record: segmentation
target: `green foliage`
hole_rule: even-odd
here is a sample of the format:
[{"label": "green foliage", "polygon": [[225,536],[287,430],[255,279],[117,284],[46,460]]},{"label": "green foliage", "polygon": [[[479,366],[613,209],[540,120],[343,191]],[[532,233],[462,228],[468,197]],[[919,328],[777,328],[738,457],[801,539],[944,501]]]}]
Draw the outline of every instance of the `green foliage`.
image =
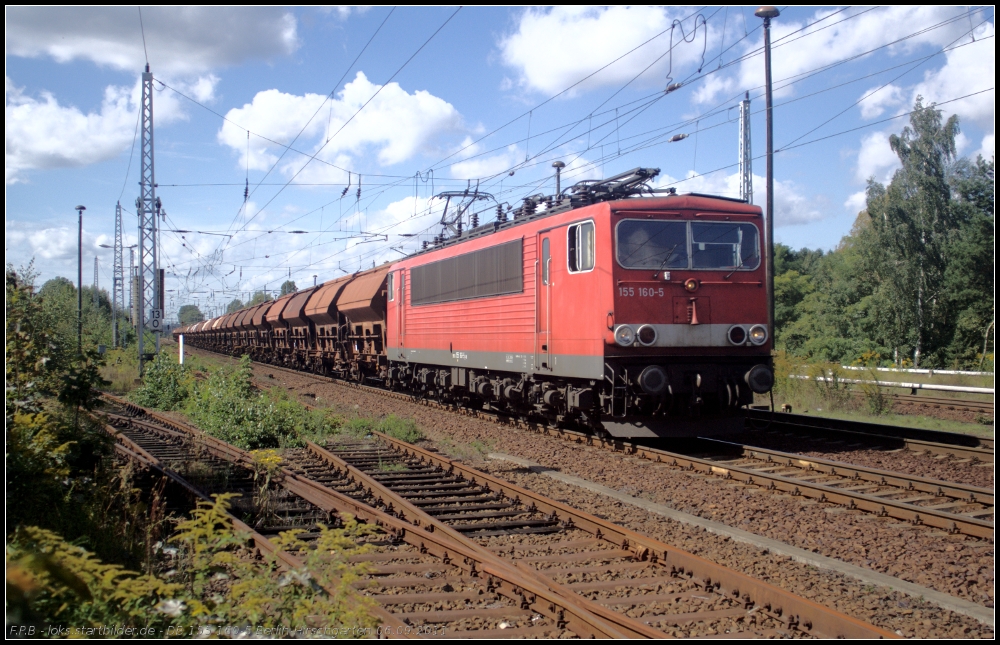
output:
[{"label": "green foliage", "polygon": [[979,369],[992,347],[989,343],[994,315],[994,161],[955,159],[958,124],[956,116],[944,121],[939,110],[923,106],[919,98],[908,126],[889,143],[903,165],[887,187],[871,180],[867,190],[867,206],[836,250],[827,254],[805,249],[796,252],[780,244],[775,247],[775,297],[776,347],[801,358],[845,364],[877,354],[884,365]]},{"label": "green foliage", "polygon": [[[227,511],[231,494],[217,496],[213,503],[201,502],[187,520],[180,522],[172,539],[177,555],[164,556],[173,567],[159,576],[141,575],[113,564],[106,564],[81,547],[71,545],[55,533],[34,527],[21,528],[8,544],[6,553],[8,624],[59,625],[85,629],[111,625],[119,628],[152,627],[154,636],[190,634],[192,629],[213,631],[248,624],[268,629],[280,628],[293,632],[302,628],[373,627],[378,624],[371,614],[374,603],[357,595],[352,586],[366,569],[364,565],[351,565],[349,558],[368,549],[357,544],[375,530],[348,517],[340,529],[321,528],[320,537],[311,545],[300,541],[292,531],[283,533],[273,542],[281,550],[306,554],[303,569],[282,569],[277,551],[257,561],[246,548],[249,536],[236,532]],[[69,636],[88,635],[86,630]]]},{"label": "green foliage", "polygon": [[253,306],[261,304],[269,301],[273,299],[271,295],[264,291],[256,291],[247,306]]},{"label": "green foliage", "polygon": [[188,398],[190,391],[194,384],[194,378],[186,367],[179,364],[175,358],[166,352],[161,352],[145,368],[142,381],[142,385],[133,392],[130,397],[132,401],[139,405],[164,410],[172,410],[177,408],[182,402]]},{"label": "green foliage", "polygon": [[138,367],[138,356],[135,348],[113,348],[108,351],[104,359],[104,365],[100,371],[103,378],[110,383],[107,388],[112,394],[124,395],[135,389],[135,381],[139,378]]},{"label": "green foliage", "polygon": [[[77,323],[77,290],[74,284],[65,278],[57,277],[45,282],[39,291],[45,312],[53,324],[53,331],[64,347],[75,349],[77,345],[78,328]],[[84,286],[82,290],[81,314],[83,347],[96,349],[97,345],[113,346],[111,303],[109,294],[103,290],[98,292],[97,306],[94,302],[94,292],[92,287]],[[127,341],[135,336],[120,314],[120,331]]]},{"label": "green foliage", "polygon": [[206,381],[194,385],[185,409],[200,429],[214,436],[244,449],[250,450],[298,445],[303,437],[323,437],[336,431],[337,421],[320,411],[308,411],[300,404],[288,398],[287,394],[274,390],[264,393],[259,392],[253,387],[250,357],[244,356],[235,370],[221,368],[212,373]]},{"label": "green foliage", "polygon": [[423,433],[412,419],[406,419],[398,417],[394,415],[390,415],[379,422],[377,429],[387,435],[401,441],[412,443],[424,437]]},{"label": "green foliage", "polygon": [[280,288],[280,295],[283,296],[292,293],[296,293],[297,289],[295,282],[290,280],[285,280],[287,281],[283,282]]},{"label": "green foliage", "polygon": [[882,416],[892,411],[893,400],[886,390],[878,384],[878,373],[876,369],[881,363],[881,355],[875,352],[867,352],[854,362],[854,365],[866,368],[860,386],[868,412],[874,416]]},{"label": "green foliage", "polygon": [[226,314],[230,314],[240,310],[246,306],[238,299],[234,299],[228,304],[226,310]]},{"label": "green foliage", "polygon": [[197,305],[185,304],[180,307],[178,315],[178,320],[181,325],[188,325],[205,320],[204,314],[200,310]]},{"label": "green foliage", "polygon": [[[322,528],[314,548],[298,539],[293,531],[281,533],[274,545],[288,552],[306,553],[304,568],[280,571],[277,553],[268,554],[261,563],[238,557],[237,549],[247,543],[247,538],[234,532],[226,511],[229,495],[217,496],[214,504],[201,502],[188,521],[180,523],[173,542],[180,546],[178,571],[184,571],[187,599],[181,612],[202,624],[219,625],[253,625],[269,628],[298,629],[306,625],[317,627],[348,625],[374,626],[374,620],[369,613],[374,603],[355,595],[351,586],[365,569],[348,563],[348,557],[367,551],[356,545],[360,538],[374,531],[348,517],[342,529]],[[219,590],[224,584],[225,594]]]},{"label": "green foliage", "polygon": [[8,622],[63,625],[72,628],[95,628],[105,626],[164,628],[170,624],[169,615],[161,610],[164,600],[168,602],[183,589],[180,585],[166,582],[150,575],[140,575],[113,564],[105,564],[81,547],[69,544],[56,533],[35,527],[23,527],[16,532],[6,550],[8,602]]},{"label": "green foliage", "polygon": [[[107,450],[107,439],[77,409],[92,409],[96,401],[96,389],[104,384],[97,371],[98,357],[88,353],[81,357],[74,349],[68,350],[63,344],[43,296],[34,293],[31,267],[19,271],[6,267],[6,356],[5,423],[6,434],[7,518],[10,532],[22,524],[36,524],[49,528],[59,528],[82,510],[81,504],[70,502],[69,495],[85,496],[93,492],[94,469]],[[89,527],[76,527],[84,535]]]},{"label": "green foliage", "polygon": [[378,425],[376,421],[370,418],[364,417],[354,417],[347,422],[341,429],[343,433],[353,436],[361,438],[371,435],[372,431],[378,430]]}]

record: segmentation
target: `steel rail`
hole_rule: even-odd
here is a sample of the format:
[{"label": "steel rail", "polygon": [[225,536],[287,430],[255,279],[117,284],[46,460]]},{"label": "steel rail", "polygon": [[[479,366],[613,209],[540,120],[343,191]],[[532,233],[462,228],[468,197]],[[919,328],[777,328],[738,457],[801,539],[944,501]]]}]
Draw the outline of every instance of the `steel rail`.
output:
[{"label": "steel rail", "polygon": [[571,520],[574,527],[582,529],[601,539],[612,542],[625,551],[631,551],[639,561],[649,560],[687,572],[693,579],[702,581],[705,589],[717,588],[736,597],[748,597],[770,615],[791,625],[793,621],[805,626],[801,621],[809,621],[807,631],[830,637],[872,637],[863,634],[892,637],[892,633],[851,618],[764,582],[714,563],[652,538],[640,534],[465,465],[460,462],[378,432],[372,433],[382,441],[403,453],[433,464],[468,479],[486,483],[492,489],[503,492],[507,497],[516,498],[554,516]]},{"label": "steel rail", "polygon": [[[457,542],[463,543],[470,549],[480,552],[482,557],[496,558],[509,566],[509,562],[486,550],[447,524],[429,514],[366,472],[315,443],[308,441],[306,446],[315,455],[338,469],[346,472],[374,495],[378,497],[380,502],[389,504],[395,511],[398,516],[417,527],[448,536]],[[662,632],[636,620],[567,591],[564,587],[549,579],[543,579],[534,569],[521,570],[521,574],[536,579],[542,584],[553,587],[554,591],[586,606],[588,610],[598,615],[632,638],[659,638],[663,636]]]},{"label": "steel rail", "polygon": [[[730,465],[721,465],[715,461],[643,446],[621,440],[610,440],[572,431],[543,427],[535,430],[544,434],[623,453],[672,467],[716,475],[748,484],[805,497],[873,513],[879,516],[887,516],[917,524],[923,524],[954,532],[960,532],[977,537],[993,539],[994,523],[971,517],[962,517],[893,500],[783,476]],[[897,473],[895,477],[906,477]]]},{"label": "steel rail", "polygon": [[[474,549],[444,532],[420,529],[406,521],[362,503],[283,467],[275,483],[291,493],[325,511],[339,514],[346,513],[377,526],[397,540],[412,545],[421,553],[437,557],[447,565],[457,567],[470,578],[486,577],[493,592],[506,598],[519,608],[546,617],[559,628],[566,626],[580,636],[594,638],[627,638],[639,635],[632,631],[623,631],[589,612],[583,599],[567,597],[514,569],[494,555],[484,556],[480,549]],[[149,418],[173,431],[185,434],[201,448],[214,456],[243,467],[252,466],[253,458],[247,453],[185,424],[109,395],[103,395],[106,400],[127,408],[129,412]],[[408,614],[391,614],[397,626],[410,627],[399,621]],[[501,633],[508,636],[529,635],[516,628]],[[479,638],[479,630],[457,632]],[[441,623],[430,614],[419,618]],[[465,618],[475,610],[459,611]],[[394,604],[390,598],[380,598],[380,602]],[[120,440],[126,438],[119,433]]]},{"label": "steel rail", "polygon": [[[665,464],[722,476],[746,483],[810,498],[897,519],[992,540],[994,532],[994,523],[974,517],[967,517],[855,491],[846,491],[838,488],[733,466],[723,467],[711,461],[640,445],[622,440],[601,438],[581,432],[555,428],[542,424],[511,420],[516,425],[537,432],[590,445],[624,452]],[[414,397],[408,394],[383,390],[369,386],[333,379],[336,384],[412,402],[416,401],[428,406],[499,422],[502,417],[485,412]],[[916,481],[906,475],[884,471],[898,480],[906,480],[906,486],[917,486]],[[865,469],[844,463],[845,468],[857,470],[860,478]],[[977,438],[966,435],[955,435],[962,440],[969,441]],[[911,441],[925,446],[930,442]],[[978,501],[982,493],[977,492],[976,500],[969,501]],[[320,380],[325,378],[305,373]],[[304,374],[290,369],[290,373]]]},{"label": "steel rail", "polygon": [[[732,594],[733,598],[755,603],[762,613],[793,629],[829,637],[896,637],[892,633],[865,623],[783,590],[577,510],[410,444],[376,433],[379,439],[403,453],[449,469],[475,481],[482,481],[508,496],[530,501],[536,508],[567,519],[578,528],[588,527],[596,538],[610,541],[632,555],[637,564],[647,561],[662,567],[670,566],[671,575],[688,576],[705,590]],[[476,562],[482,571],[510,583],[513,574],[515,593],[520,592],[520,601],[540,611],[539,605],[547,605],[548,612],[540,612],[561,622],[591,625],[590,634],[601,637],[634,636],[662,636],[662,632],[584,598],[522,563],[511,563],[454,531],[429,515],[419,525],[411,522],[419,518],[416,508],[409,511],[410,522],[375,509],[283,467],[279,484],[322,509],[339,513],[348,512],[379,525],[412,544],[419,541],[421,551],[440,552],[441,557],[449,559],[449,552],[471,566],[470,575],[476,575]],[[162,418],[170,426],[197,438],[199,444],[218,456],[244,464],[252,458],[241,451],[173,420]],[[373,494],[389,499],[394,493],[358,469],[353,469],[352,475]],[[681,614],[681,620],[694,620],[702,618]],[[143,410],[145,414],[159,421],[159,415]],[[409,503],[397,496],[399,503],[405,507]],[[713,612],[707,612],[705,619],[713,618]],[[601,630],[593,625],[612,627]]]},{"label": "steel rail", "polygon": [[916,395],[900,394],[890,394],[889,396],[894,400],[904,404],[963,411],[985,411],[994,412],[994,401],[979,401],[959,399],[954,399],[934,397],[924,397]]},{"label": "steel rail", "polygon": [[788,413],[774,413],[757,410],[747,410],[747,419],[771,423],[771,429],[782,428],[805,433],[815,438],[818,433],[856,440],[876,441],[885,445],[897,444],[912,451],[951,455],[960,458],[974,459],[987,463],[994,463],[994,439],[965,434],[909,428]]},{"label": "steel rail", "polygon": [[[620,439],[604,438],[582,432],[558,428],[472,409],[338,379],[267,364],[270,368],[400,400],[518,427],[550,436],[633,455],[671,466],[713,474],[797,496],[802,496],[867,512],[983,538],[993,539],[994,523],[972,517],[959,516],[861,493],[736,467],[724,468],[711,461],[643,446]],[[790,425],[782,416],[814,422],[831,422],[849,427],[875,427],[906,433],[912,429],[781,413],[766,413],[750,410],[747,416],[776,421],[783,425]],[[882,435],[877,436],[885,440],[905,441],[914,446],[936,446],[957,456],[965,456],[966,451],[974,453],[976,459],[988,457],[992,461],[992,451]],[[948,439],[970,443],[981,439],[963,434],[915,430],[936,436],[943,435]],[[858,435],[858,430],[829,429],[823,426],[811,425],[808,429]],[[897,477],[907,477],[896,472]],[[877,435],[865,434],[868,438]]]},{"label": "steel rail", "polygon": [[894,486],[909,492],[917,491],[932,494],[939,497],[946,497],[990,506],[994,506],[994,493],[992,489],[910,475],[821,458],[784,452],[712,438],[703,438],[699,440],[710,445],[739,449],[745,457],[762,458],[767,461],[805,469],[815,473],[826,473],[854,480],[875,482],[883,486]]},{"label": "steel rail", "polygon": [[[212,499],[177,473],[171,469],[158,458],[131,439],[118,429],[105,424],[103,428],[115,441],[115,449],[118,454],[127,459],[136,462],[166,478],[181,488],[195,500],[214,503]],[[234,530],[247,535],[253,542],[259,553],[263,555],[274,555],[283,568],[305,570],[305,562],[293,554],[279,548],[263,535],[228,512],[224,513],[232,523]],[[408,626],[382,606],[375,606],[371,611],[385,626],[389,626],[400,632],[405,632]],[[339,590],[327,585],[322,588],[333,597],[341,594]]]}]

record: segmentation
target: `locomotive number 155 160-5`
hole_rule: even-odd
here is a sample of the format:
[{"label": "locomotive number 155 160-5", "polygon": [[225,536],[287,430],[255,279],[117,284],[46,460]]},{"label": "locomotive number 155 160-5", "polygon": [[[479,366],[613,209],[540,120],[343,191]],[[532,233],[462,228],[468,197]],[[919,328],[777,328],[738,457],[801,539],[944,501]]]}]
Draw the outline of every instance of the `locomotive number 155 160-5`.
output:
[{"label": "locomotive number 155 160-5", "polygon": [[624,297],[665,297],[665,291],[663,287],[656,288],[652,287],[619,287],[619,296]]}]

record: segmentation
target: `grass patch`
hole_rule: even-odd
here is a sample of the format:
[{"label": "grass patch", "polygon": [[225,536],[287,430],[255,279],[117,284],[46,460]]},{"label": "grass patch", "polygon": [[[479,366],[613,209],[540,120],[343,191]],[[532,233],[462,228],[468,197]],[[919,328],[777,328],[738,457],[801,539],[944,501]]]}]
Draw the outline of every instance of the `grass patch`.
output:
[{"label": "grass patch", "polygon": [[[918,375],[905,375],[904,379],[868,368],[861,370],[845,370],[839,364],[818,362],[803,364],[780,350],[774,354],[775,379],[774,403],[777,410],[784,404],[789,404],[794,412],[848,420],[880,423],[897,426],[969,434],[991,438],[994,433],[993,418],[981,414],[975,423],[947,420],[929,416],[894,414],[891,393],[901,391],[882,385],[857,385],[844,383],[842,379],[857,379],[886,381],[931,382],[941,383],[957,381],[962,377]],[[925,395],[940,398],[980,399],[985,397],[979,395],[932,391],[925,391]],[[992,385],[992,379],[974,378],[962,383],[969,386],[974,379],[977,386]],[[770,404],[768,395],[755,395],[755,404]],[[810,379],[793,379],[790,375],[808,375]],[[813,380],[819,375],[831,379],[826,382]]]},{"label": "grass patch", "polygon": [[436,447],[451,458],[468,461],[485,460],[487,454],[493,450],[492,446],[485,442],[478,440],[474,440],[468,443],[457,443],[450,439],[446,438],[436,442]]},{"label": "grass patch", "polygon": [[99,370],[102,377],[110,383],[106,387],[112,394],[123,395],[127,394],[137,387],[136,382],[139,378],[138,371],[138,357],[136,351],[120,348],[116,348],[108,351],[105,357],[105,364]]},{"label": "grass patch", "polygon": [[377,429],[381,432],[393,438],[410,443],[413,443],[425,437],[423,433],[412,419],[401,418],[394,415],[390,415],[378,423]]},{"label": "grass patch", "polygon": [[923,416],[886,414],[875,419],[863,412],[847,411],[834,411],[809,409],[807,413],[811,416],[826,417],[854,421],[872,422],[886,425],[965,434],[988,438],[994,438],[994,427],[972,423],[968,423]]}]

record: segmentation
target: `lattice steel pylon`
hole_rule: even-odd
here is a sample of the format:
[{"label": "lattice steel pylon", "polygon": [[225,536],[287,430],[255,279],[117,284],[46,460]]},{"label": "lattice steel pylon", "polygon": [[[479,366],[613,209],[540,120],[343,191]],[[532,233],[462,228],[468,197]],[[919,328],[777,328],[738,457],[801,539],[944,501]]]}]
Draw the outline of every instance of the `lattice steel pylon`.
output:
[{"label": "lattice steel pylon", "polygon": [[750,128],[750,105],[749,92],[747,92],[744,100],[740,102],[739,154],[740,198],[751,204],[753,200],[751,139]]},{"label": "lattice steel pylon", "polygon": [[155,193],[153,118],[153,76],[147,63],[142,75],[141,132],[141,193],[136,202],[138,219],[139,255],[137,282],[139,297],[139,311],[135,322],[138,339],[139,371],[142,375],[146,336],[150,332],[157,352],[159,348],[159,333],[162,323],[162,312],[160,308],[157,233],[157,217],[160,205]]},{"label": "lattice steel pylon", "polygon": [[119,201],[116,205],[114,254],[112,306],[113,340],[113,347],[119,347],[118,311],[125,309],[124,286],[122,219],[121,206]]}]

